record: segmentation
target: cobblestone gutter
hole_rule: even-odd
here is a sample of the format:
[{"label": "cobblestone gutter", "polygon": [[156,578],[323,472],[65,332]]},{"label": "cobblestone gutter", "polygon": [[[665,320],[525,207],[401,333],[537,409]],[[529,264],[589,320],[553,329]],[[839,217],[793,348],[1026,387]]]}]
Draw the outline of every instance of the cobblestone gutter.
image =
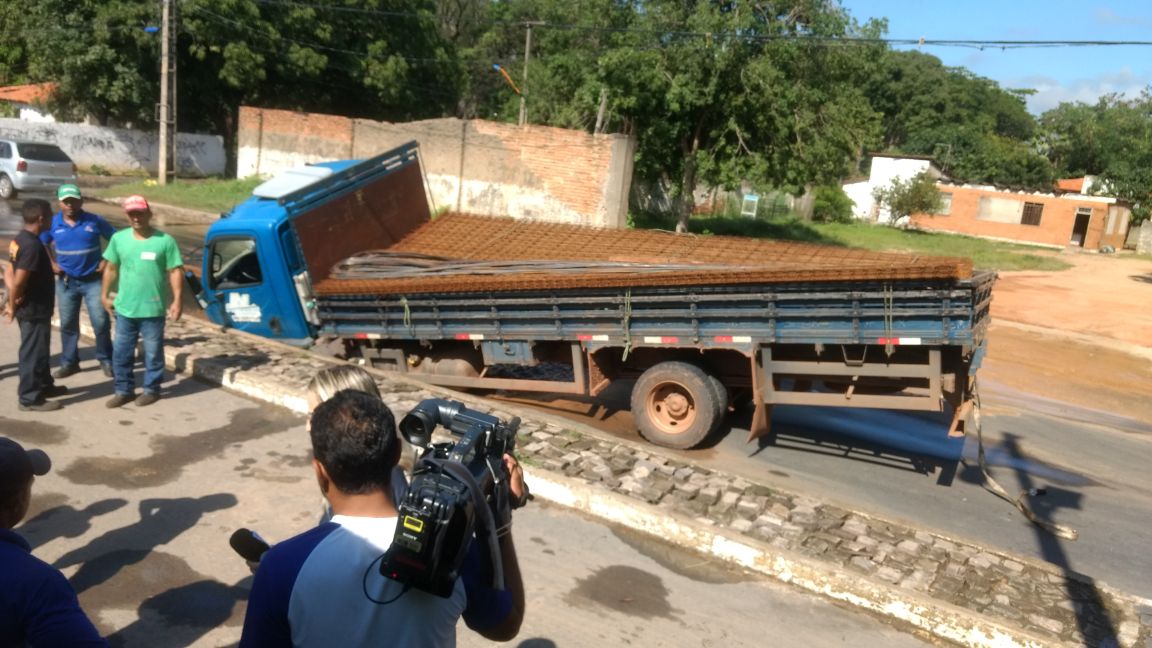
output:
[{"label": "cobblestone gutter", "polygon": [[[1135,598],[1030,558],[1016,557],[842,508],[665,457],[652,446],[603,439],[552,420],[527,417],[522,423],[518,447],[535,495],[667,539],[816,592],[910,623],[936,636],[968,646],[1083,646],[1152,648],[1152,601]],[[167,347],[169,366],[241,393],[304,413],[304,387],[314,372],[330,361],[262,338],[186,320],[169,326]],[[507,405],[378,374],[385,401],[400,415],[428,396],[450,396],[475,408],[508,418]]]}]

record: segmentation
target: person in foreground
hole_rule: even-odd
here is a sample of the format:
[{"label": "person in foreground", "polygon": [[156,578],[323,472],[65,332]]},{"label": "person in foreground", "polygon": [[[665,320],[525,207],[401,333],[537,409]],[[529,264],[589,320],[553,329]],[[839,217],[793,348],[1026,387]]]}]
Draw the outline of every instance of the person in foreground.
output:
[{"label": "person in foreground", "polygon": [[[455,646],[456,624],[462,616],[467,626],[489,640],[508,641],[518,634],[524,613],[524,588],[510,532],[499,538],[505,585],[505,590],[492,589],[482,554],[475,541],[450,597],[442,598],[380,576],[379,563],[392,542],[397,522],[397,506],[391,497],[390,476],[400,454],[394,417],[381,399],[359,391],[345,389],[318,406],[311,415],[310,433],[314,455],[313,466],[320,489],[332,505],[333,520],[272,547],[260,561],[249,600],[240,644],[241,648],[272,646]],[[510,455],[504,456],[514,498],[523,494],[523,471]]]},{"label": "person in foreground", "polygon": [[0,585],[0,646],[59,647],[108,646],[80,607],[75,591],[59,571],[32,555],[30,545],[12,530],[27,514],[31,498],[31,490],[34,479],[47,473],[51,467],[49,457],[40,450],[27,450],[11,439],[0,437]]},{"label": "person in foreground", "polygon": [[158,401],[165,368],[163,345],[166,316],[173,321],[179,320],[182,310],[183,263],[177,244],[171,236],[152,227],[150,206],[142,196],[132,195],[122,202],[131,227],[113,234],[103,256],[106,262],[100,296],[106,310],[116,318],[115,337],[113,348],[114,396],[105,403],[108,408],[117,408],[135,399],[135,378],[133,363],[137,341],[142,339],[145,370],[142,395],[136,402],[136,406],[146,406]]}]

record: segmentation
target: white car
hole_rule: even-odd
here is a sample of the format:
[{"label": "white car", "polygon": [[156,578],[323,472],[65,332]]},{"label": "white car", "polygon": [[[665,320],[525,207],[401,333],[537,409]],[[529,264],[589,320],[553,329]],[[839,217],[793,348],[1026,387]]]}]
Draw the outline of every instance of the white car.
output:
[{"label": "white car", "polygon": [[53,193],[59,185],[76,182],[77,169],[71,158],[57,146],[53,144],[16,140],[0,140],[0,199],[13,199],[21,191],[38,190]]}]

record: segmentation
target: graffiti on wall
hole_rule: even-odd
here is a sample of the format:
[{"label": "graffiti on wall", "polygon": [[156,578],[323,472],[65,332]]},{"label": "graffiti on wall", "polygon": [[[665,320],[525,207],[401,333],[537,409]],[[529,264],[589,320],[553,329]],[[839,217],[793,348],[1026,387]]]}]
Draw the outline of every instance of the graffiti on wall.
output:
[{"label": "graffiti on wall", "polygon": [[[77,124],[49,123],[33,123],[15,119],[0,119],[0,137],[35,141],[55,144],[67,153],[82,171],[98,167],[112,173],[158,173],[158,135],[154,133]],[[201,176],[220,175],[225,171],[225,156],[222,137],[216,136],[181,133],[176,137],[174,158],[177,174],[187,176]]]}]

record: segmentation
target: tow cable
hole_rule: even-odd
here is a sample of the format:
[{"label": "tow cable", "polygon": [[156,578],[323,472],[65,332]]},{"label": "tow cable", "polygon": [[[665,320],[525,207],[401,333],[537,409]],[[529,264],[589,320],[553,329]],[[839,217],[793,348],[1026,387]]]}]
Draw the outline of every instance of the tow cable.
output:
[{"label": "tow cable", "polygon": [[981,405],[978,387],[973,377],[972,392],[972,418],[977,435],[978,445],[978,462],[984,477],[983,487],[990,492],[1014,505],[1027,519],[1037,526],[1061,538],[1075,541],[1078,537],[1078,531],[1068,526],[1054,523],[1040,518],[1028,505],[1024,500],[1026,496],[1046,495],[1046,490],[1041,488],[1023,489],[1015,499],[990,475],[986,460],[982,435],[981,412]]}]

